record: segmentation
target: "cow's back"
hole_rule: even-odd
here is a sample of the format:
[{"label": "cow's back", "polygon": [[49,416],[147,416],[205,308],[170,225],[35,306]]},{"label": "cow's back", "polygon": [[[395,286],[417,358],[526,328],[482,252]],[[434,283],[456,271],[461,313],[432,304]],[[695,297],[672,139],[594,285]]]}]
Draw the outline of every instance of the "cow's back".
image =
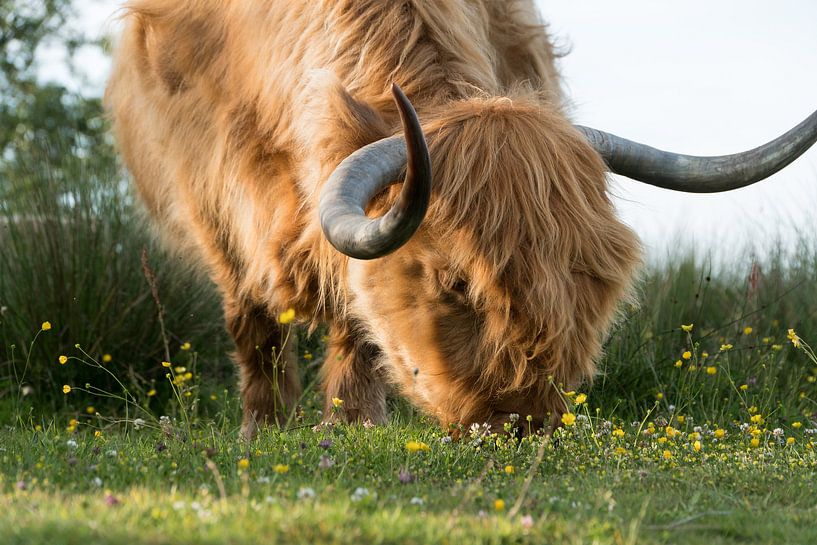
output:
[{"label": "cow's back", "polygon": [[[221,289],[260,298],[278,297],[277,291],[305,292],[316,282],[302,278],[326,263],[303,263],[303,271],[287,271],[282,257],[284,249],[296,247],[304,262],[323,247],[314,207],[324,176],[340,158],[315,151],[307,141],[315,117],[315,72],[330,74],[361,103],[368,105],[385,120],[384,131],[396,130],[397,121],[388,90],[390,82],[399,82],[422,116],[451,100],[482,94],[499,95],[511,87],[526,84],[538,89],[556,105],[561,97],[553,50],[529,0],[495,2],[491,0],[415,0],[411,1],[353,0],[290,1],[136,0],[129,5],[125,32],[118,48],[106,98],[118,144],[148,211],[172,246],[204,262]],[[350,151],[376,135],[358,131],[357,140],[349,134],[332,135]],[[314,169],[309,161],[333,162]]]}]

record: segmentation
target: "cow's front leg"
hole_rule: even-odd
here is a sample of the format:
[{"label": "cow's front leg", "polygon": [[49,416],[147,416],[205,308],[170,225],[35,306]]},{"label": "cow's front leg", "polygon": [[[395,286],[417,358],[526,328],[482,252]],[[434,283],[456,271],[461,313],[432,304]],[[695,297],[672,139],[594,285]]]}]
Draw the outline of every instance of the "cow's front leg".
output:
[{"label": "cow's front leg", "polygon": [[375,366],[380,353],[376,346],[363,340],[361,335],[355,331],[354,324],[333,323],[330,329],[329,346],[323,368],[323,387],[325,395],[325,408],[324,421],[329,422],[341,420],[349,423],[369,421],[374,424],[384,424],[387,420],[386,398],[387,388],[383,372]]},{"label": "cow's front leg", "polygon": [[228,329],[235,342],[236,348],[233,356],[239,368],[241,397],[243,407],[242,436],[248,440],[253,438],[260,427],[268,425],[285,425],[296,406],[302,390],[297,365],[295,330],[289,326],[282,326],[261,307],[248,305],[226,304],[226,320]]}]

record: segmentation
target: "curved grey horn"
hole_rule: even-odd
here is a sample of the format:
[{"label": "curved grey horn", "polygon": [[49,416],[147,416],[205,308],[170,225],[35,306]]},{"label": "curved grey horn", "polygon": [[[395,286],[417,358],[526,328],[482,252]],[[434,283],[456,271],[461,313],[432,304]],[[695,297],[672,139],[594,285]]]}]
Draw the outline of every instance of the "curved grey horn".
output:
[{"label": "curved grey horn", "polygon": [[[340,252],[357,259],[374,259],[394,251],[410,239],[423,220],[430,200],[432,179],[429,152],[414,108],[398,86],[394,83],[391,88],[403,123],[404,135],[385,138],[361,148],[342,161],[329,178],[321,194],[319,212],[322,229],[329,242]],[[401,193],[391,209],[384,215],[375,219],[368,218],[365,213],[366,206],[375,195],[398,179],[405,166],[406,174]]]},{"label": "curved grey horn", "polygon": [[603,158],[612,172],[662,188],[695,193],[711,193],[731,190],[750,185],[766,178],[788,165],[803,153],[817,141],[817,111],[804,121],[780,137],[764,145],[749,151],[732,155],[705,157],[682,155],[663,151],[588,127],[576,126]]}]

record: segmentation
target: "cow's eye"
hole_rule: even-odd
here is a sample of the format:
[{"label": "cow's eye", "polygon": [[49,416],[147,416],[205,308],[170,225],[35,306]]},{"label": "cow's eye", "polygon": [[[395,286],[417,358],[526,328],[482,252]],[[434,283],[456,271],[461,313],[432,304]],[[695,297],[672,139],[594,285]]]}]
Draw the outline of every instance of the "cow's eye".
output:
[{"label": "cow's eye", "polygon": [[444,270],[438,271],[438,279],[443,290],[447,292],[463,298],[467,295],[468,287],[467,281],[461,276],[452,271]]}]

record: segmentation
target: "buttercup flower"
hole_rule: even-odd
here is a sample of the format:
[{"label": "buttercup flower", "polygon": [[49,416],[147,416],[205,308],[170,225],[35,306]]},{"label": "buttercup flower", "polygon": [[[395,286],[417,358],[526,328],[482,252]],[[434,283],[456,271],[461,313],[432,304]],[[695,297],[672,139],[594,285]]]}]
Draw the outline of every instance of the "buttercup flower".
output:
[{"label": "buttercup flower", "polygon": [[575,422],[576,418],[575,414],[568,412],[569,413],[564,413],[561,418],[562,423],[566,426],[572,426]]},{"label": "buttercup flower", "polygon": [[273,467],[273,471],[279,474],[284,474],[288,472],[289,470],[289,466],[284,464],[277,464]]},{"label": "buttercup flower", "polygon": [[44,331],[49,331],[52,327],[51,323],[48,321],[46,321],[41,324],[41,330]]},{"label": "buttercup flower", "polygon": [[111,355],[106,353],[102,357],[102,362],[104,363],[108,363],[112,361],[112,357]]},{"label": "buttercup flower", "polygon": [[243,458],[238,461],[237,465],[239,470],[245,470],[249,468],[250,463],[248,459],[244,458]]},{"label": "buttercup flower", "polygon": [[67,395],[68,394],[72,391],[72,387],[71,386],[66,384],[62,388],[63,393]]},{"label": "buttercup flower", "polygon": [[295,309],[290,308],[285,311],[280,313],[278,317],[278,322],[285,325],[291,323],[295,318]]},{"label": "buttercup flower", "polygon": [[421,451],[430,451],[430,447],[426,443],[419,441],[415,441],[411,440],[413,441],[408,441],[405,445],[405,447],[408,451],[413,453]]},{"label": "buttercup flower", "polygon": [[681,329],[685,332],[690,332],[693,330],[694,324],[691,323],[687,325],[681,325]]},{"label": "buttercup flower", "polygon": [[62,365],[66,364],[68,361],[68,357],[64,355],[60,355],[58,359],[59,363]]},{"label": "buttercup flower", "polygon": [[576,396],[575,401],[576,404],[581,404],[585,403],[587,399],[587,395],[583,393],[581,393]]},{"label": "buttercup flower", "polygon": [[496,499],[494,503],[494,509],[497,511],[503,511],[505,508],[505,504],[504,500],[500,499]]},{"label": "buttercup flower", "polygon": [[342,399],[335,397],[332,398],[332,403],[335,408],[339,408],[342,406],[344,401]]},{"label": "buttercup flower", "polygon": [[689,351],[685,351],[682,355],[682,359],[688,360],[691,359],[692,355],[693,354]]},{"label": "buttercup flower", "polygon": [[797,334],[796,333],[794,329],[788,329],[787,336],[787,337],[790,341],[794,347],[799,348],[801,345],[801,340]]}]

